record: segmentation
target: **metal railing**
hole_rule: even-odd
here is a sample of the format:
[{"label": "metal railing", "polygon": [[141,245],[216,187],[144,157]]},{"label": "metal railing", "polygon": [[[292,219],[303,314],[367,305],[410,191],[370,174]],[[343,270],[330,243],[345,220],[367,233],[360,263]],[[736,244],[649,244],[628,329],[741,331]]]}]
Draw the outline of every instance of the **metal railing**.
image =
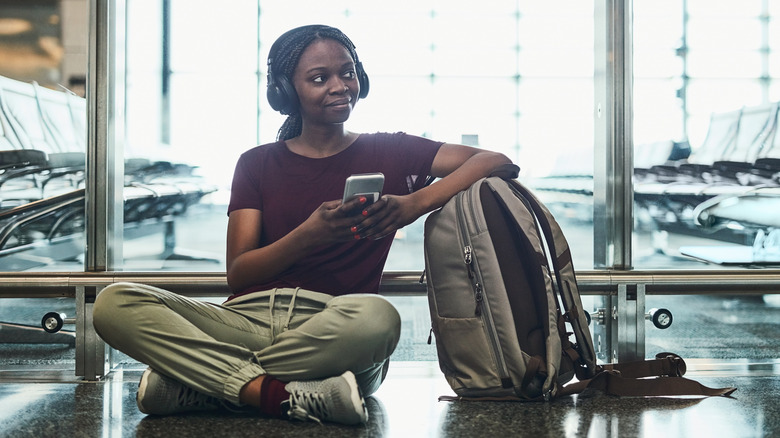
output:
[{"label": "metal railing", "polygon": [[[644,284],[648,295],[723,294],[780,294],[780,270],[692,270],[676,271],[664,270],[660,271],[582,271],[577,274],[581,295],[616,295],[620,284]],[[113,283],[123,281],[141,283],[163,288],[188,296],[228,296],[231,292],[227,285],[225,275],[221,273],[171,272],[160,273],[90,272],[26,273],[3,273],[0,277],[0,298],[24,298],[75,297],[75,289],[80,286],[101,288]],[[384,273],[379,292],[384,295],[421,295],[426,293],[426,287],[420,271],[394,272]]]}]

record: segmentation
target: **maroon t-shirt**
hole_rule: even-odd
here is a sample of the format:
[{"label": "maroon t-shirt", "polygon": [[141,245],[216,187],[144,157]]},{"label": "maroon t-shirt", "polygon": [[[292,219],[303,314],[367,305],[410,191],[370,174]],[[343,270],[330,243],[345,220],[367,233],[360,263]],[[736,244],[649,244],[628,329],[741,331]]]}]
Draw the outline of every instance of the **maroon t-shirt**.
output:
[{"label": "maroon t-shirt", "polygon": [[[323,202],[341,199],[346,178],[353,174],[380,172],[385,176],[383,194],[405,195],[421,188],[430,172],[433,160],[442,143],[402,133],[363,134],[348,148],[336,155],[319,159],[309,158],[290,152],[283,141],[256,147],[242,154],[235,169],[228,213],[240,209],[256,209],[263,212],[262,221],[261,247],[280,239],[306,220]],[[377,293],[393,234],[379,240],[365,239],[324,246],[300,260],[272,281],[250,287],[235,295],[281,287],[296,287],[336,295],[355,293]]]}]

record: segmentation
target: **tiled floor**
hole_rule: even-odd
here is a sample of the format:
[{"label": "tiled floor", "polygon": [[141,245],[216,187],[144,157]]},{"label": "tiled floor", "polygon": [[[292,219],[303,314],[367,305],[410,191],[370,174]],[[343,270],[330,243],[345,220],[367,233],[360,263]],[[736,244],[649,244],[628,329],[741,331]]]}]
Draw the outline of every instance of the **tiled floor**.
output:
[{"label": "tiled floor", "polygon": [[709,386],[735,386],[739,388],[732,398],[618,398],[594,394],[562,398],[548,403],[471,402],[438,402],[438,396],[452,393],[441,376],[435,362],[403,362],[394,364],[386,382],[376,395],[368,399],[370,422],[360,427],[303,423],[224,413],[193,414],[168,417],[146,417],[137,410],[134,397],[140,369],[116,371],[103,382],[76,382],[61,374],[18,371],[0,373],[0,437],[255,437],[261,436],[416,437],[505,437],[509,436],[674,437],[759,437],[780,436],[780,407],[776,402],[776,395],[780,390],[780,362],[768,361],[752,364],[741,361],[721,362],[691,361],[689,376]]}]

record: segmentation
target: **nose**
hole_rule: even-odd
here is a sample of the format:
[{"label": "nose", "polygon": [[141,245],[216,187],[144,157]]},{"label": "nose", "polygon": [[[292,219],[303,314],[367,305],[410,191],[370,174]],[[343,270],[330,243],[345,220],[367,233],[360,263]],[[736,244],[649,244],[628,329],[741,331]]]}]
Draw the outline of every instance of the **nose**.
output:
[{"label": "nose", "polygon": [[337,77],[338,78],[334,78],[330,87],[330,94],[338,94],[345,93],[349,90],[349,86],[346,81],[341,78]]}]

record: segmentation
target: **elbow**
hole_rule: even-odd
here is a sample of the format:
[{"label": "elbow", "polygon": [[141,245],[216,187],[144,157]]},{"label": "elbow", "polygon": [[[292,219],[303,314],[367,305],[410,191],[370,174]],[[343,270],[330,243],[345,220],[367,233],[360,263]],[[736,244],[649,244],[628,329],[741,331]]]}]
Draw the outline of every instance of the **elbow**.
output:
[{"label": "elbow", "polygon": [[228,266],[226,273],[226,279],[228,286],[232,292],[236,293],[241,291],[247,287],[245,283],[237,269],[233,266]]},{"label": "elbow", "polygon": [[498,166],[506,164],[512,164],[512,161],[505,154],[497,152],[489,152],[491,156],[491,160],[493,160],[496,164]]},{"label": "elbow", "polygon": [[502,153],[489,151],[481,152],[486,155],[484,156],[485,167],[490,175],[491,174],[496,171],[501,171],[504,166],[513,165],[513,162],[507,156]]}]

